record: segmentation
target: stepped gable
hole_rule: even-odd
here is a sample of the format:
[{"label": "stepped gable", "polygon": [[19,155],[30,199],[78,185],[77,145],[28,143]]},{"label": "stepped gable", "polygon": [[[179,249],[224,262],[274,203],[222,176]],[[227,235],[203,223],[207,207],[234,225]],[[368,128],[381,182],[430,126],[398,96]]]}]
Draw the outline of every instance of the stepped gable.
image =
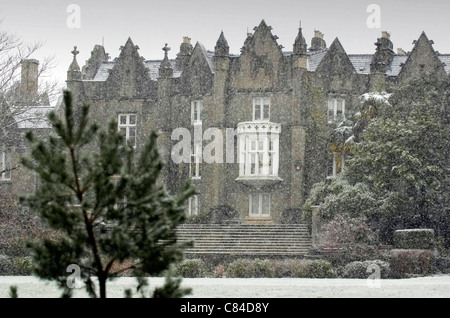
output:
[{"label": "stepped gable", "polygon": [[234,70],[235,78],[235,87],[238,89],[274,90],[281,85],[279,75],[285,71],[284,55],[281,47],[277,42],[277,37],[272,34],[272,27],[268,26],[263,19],[258,27],[253,28],[255,31],[253,35],[249,34],[241,50],[241,54],[236,61]]},{"label": "stepped gable", "polygon": [[433,41],[429,40],[424,31],[422,33],[418,40],[413,42],[414,46],[413,50],[412,50],[398,75],[400,82],[406,78],[410,78],[418,76],[421,72],[425,72],[436,73],[440,76],[446,75],[446,71],[443,63],[441,59],[439,54],[434,50],[432,45]]},{"label": "stepped gable", "polygon": [[142,98],[149,97],[152,90],[152,85],[148,70],[145,66],[143,57],[140,56],[138,52],[139,47],[134,45],[130,37],[126,43],[126,44],[120,48],[121,52],[119,56],[115,61],[113,67],[109,70],[109,74],[106,80],[107,86],[107,93],[110,98]]}]

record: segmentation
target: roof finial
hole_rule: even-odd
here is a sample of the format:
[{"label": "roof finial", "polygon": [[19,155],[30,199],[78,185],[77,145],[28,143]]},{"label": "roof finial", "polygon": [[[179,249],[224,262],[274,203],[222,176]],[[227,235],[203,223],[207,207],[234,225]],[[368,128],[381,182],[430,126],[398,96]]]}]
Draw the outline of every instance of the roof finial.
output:
[{"label": "roof finial", "polygon": [[77,54],[79,54],[79,51],[77,50],[77,46],[74,46],[74,50],[70,52],[74,55],[74,59],[75,59]]},{"label": "roof finial", "polygon": [[169,48],[167,43],[165,43],[165,47],[161,49],[164,51],[165,51],[165,56],[169,55],[168,54],[168,50],[169,52],[171,50],[170,46]]}]

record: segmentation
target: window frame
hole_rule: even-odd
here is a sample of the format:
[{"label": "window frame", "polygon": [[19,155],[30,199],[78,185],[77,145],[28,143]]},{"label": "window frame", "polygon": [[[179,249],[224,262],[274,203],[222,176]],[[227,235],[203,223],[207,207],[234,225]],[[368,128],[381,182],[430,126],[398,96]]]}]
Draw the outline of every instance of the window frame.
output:
[{"label": "window frame", "polygon": [[12,156],[10,151],[2,150],[0,154],[0,181],[7,182],[7,181],[11,181],[12,177],[11,178],[12,173],[11,168],[12,170]]},{"label": "window frame", "polygon": [[[191,103],[191,123],[194,124],[202,124],[202,117],[203,105],[203,101],[201,100],[192,100]],[[197,118],[195,118],[195,114],[197,114]]]},{"label": "window frame", "polygon": [[[121,129],[125,129],[125,139],[127,142],[132,138],[134,138],[134,142],[132,144],[134,149],[135,147],[136,149],[137,141],[137,114],[135,113],[119,113],[118,116],[118,130],[121,131],[123,130]],[[121,123],[121,116],[125,116],[126,120],[126,123],[124,124]],[[134,127],[134,136],[130,136],[130,129]],[[130,116],[134,116],[135,120],[134,119],[134,124],[131,124]]]},{"label": "window frame", "polygon": [[[271,203],[271,197],[270,193],[250,193],[249,196],[249,216],[253,218],[263,218],[270,217],[271,207],[270,209]],[[258,201],[257,214],[253,213],[253,208],[254,208],[253,204],[255,203],[254,197],[255,198],[257,197]],[[267,212],[269,213],[264,213],[264,208],[267,207]],[[264,204],[264,203],[268,203],[269,204]]]},{"label": "window frame", "polygon": [[[344,171],[345,167],[345,154],[341,153],[332,153],[332,162],[328,162],[327,167],[327,179],[330,179],[335,178]],[[332,173],[330,176],[329,171],[328,171],[331,166],[332,167]],[[337,158],[340,157],[340,167],[339,167]],[[330,163],[332,165],[330,166],[329,165]]]},{"label": "window frame", "polygon": [[[266,134],[243,134],[239,136],[240,167],[239,176],[242,177],[278,177],[279,161],[279,134],[268,133]],[[255,147],[251,148],[254,142]]]},{"label": "window frame", "polygon": [[200,207],[199,200],[199,195],[195,194],[195,195],[190,196],[188,200],[188,216],[195,216],[199,214]]},{"label": "window frame", "polygon": [[[327,103],[327,120],[329,124],[332,123],[344,121],[346,117],[345,118],[346,113],[345,108],[346,110],[346,101],[344,97],[329,97]],[[342,108],[342,114],[338,116],[338,102],[341,102]],[[330,112],[331,110],[333,113],[333,115],[331,119]],[[329,106],[332,104],[332,107]]]},{"label": "window frame", "polygon": [[[253,100],[253,111],[252,115],[253,121],[270,121],[271,103],[271,98],[266,96],[264,97],[254,97]],[[257,100],[258,102],[259,100],[259,107],[260,105],[259,114],[259,118],[257,118],[256,113]],[[266,119],[265,117],[265,113],[266,107],[264,106],[267,106],[267,111],[268,115]],[[265,103],[267,100],[267,104]]]},{"label": "window frame", "polygon": [[194,180],[199,180],[201,179],[202,161],[202,156],[199,150],[200,145],[198,145],[193,148],[195,150],[194,151],[191,155],[191,159],[189,167],[189,176]]}]

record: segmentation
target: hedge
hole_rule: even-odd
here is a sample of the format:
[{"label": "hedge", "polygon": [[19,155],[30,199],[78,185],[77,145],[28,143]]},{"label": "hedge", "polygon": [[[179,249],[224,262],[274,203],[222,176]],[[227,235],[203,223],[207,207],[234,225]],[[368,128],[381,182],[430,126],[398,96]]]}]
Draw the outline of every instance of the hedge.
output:
[{"label": "hedge", "polygon": [[265,277],[269,278],[278,277],[313,278],[330,278],[335,277],[331,263],[324,260],[310,260],[298,259],[278,260],[256,259],[252,260],[248,259],[238,259],[228,265],[226,271],[228,277],[251,278]]},{"label": "hedge", "polygon": [[435,267],[435,260],[433,254],[430,250],[408,249],[395,249],[391,250],[390,259],[390,264],[393,276],[399,278],[406,277],[411,274],[416,275],[426,275],[430,274],[434,271]]},{"label": "hedge", "polygon": [[423,250],[428,249],[433,249],[435,246],[435,237],[433,229],[411,229],[409,230],[396,230],[394,233],[394,245],[396,249],[419,249]]},{"label": "hedge", "polygon": [[380,278],[390,278],[390,267],[389,263],[379,260],[373,260],[371,261],[358,261],[352,262],[346,265],[343,270],[342,277],[345,278],[350,278],[361,279],[368,278],[372,275],[378,273],[373,269],[375,268],[379,269]]}]

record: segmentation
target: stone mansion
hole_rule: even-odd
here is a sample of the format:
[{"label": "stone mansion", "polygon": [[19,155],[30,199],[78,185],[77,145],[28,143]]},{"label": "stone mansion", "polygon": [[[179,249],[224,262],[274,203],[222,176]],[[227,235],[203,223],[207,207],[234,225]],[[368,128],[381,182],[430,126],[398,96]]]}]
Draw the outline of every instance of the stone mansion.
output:
[{"label": "stone mansion", "polygon": [[[71,91],[76,105],[91,104],[91,118],[105,127],[112,118],[118,119],[118,126],[138,152],[152,130],[158,130],[160,151],[166,163],[163,177],[169,191],[174,192],[186,179],[191,179],[199,194],[191,198],[186,210],[189,215],[199,214],[218,207],[224,207],[237,211],[243,224],[274,224],[299,221],[302,206],[313,184],[338,174],[344,168],[345,156],[338,146],[333,148],[332,131],[357,113],[361,94],[378,90],[389,90],[396,85],[425,71],[438,71],[444,76],[450,72],[450,54],[440,54],[433,49],[432,43],[423,32],[413,44],[411,52],[395,51],[389,34],[384,31],[376,41],[373,54],[347,54],[337,37],[328,47],[321,32],[316,31],[309,46],[300,28],[290,51],[284,51],[264,19],[245,40],[239,55],[231,54],[224,33],[220,34],[214,50],[207,50],[201,43],[191,44],[188,37],[184,38],[175,59],[168,59],[168,44],[163,47],[164,55],[163,60],[147,60],[139,55],[138,47],[129,38],[121,49],[119,56],[112,61],[102,45],[95,45],[86,64],[80,67],[77,60],[77,47],[73,51],[73,61],[67,72],[67,89]],[[1,190],[16,193],[30,190],[35,184],[34,177],[22,168],[1,173],[0,184]],[[0,158],[1,168],[11,168],[26,149],[25,142],[5,143]],[[174,162],[173,156],[182,138],[173,132],[180,127],[202,138],[191,138],[187,161]],[[49,130],[44,121],[35,121],[28,125],[22,121],[15,126],[18,135],[27,129]],[[223,156],[222,161],[205,162],[205,153],[215,156]],[[36,81],[32,72],[22,74],[22,82]],[[48,112],[53,107],[33,106],[34,111]],[[34,61],[28,67],[38,67]],[[211,152],[211,144],[218,146]],[[231,139],[233,147],[228,146]]]}]

